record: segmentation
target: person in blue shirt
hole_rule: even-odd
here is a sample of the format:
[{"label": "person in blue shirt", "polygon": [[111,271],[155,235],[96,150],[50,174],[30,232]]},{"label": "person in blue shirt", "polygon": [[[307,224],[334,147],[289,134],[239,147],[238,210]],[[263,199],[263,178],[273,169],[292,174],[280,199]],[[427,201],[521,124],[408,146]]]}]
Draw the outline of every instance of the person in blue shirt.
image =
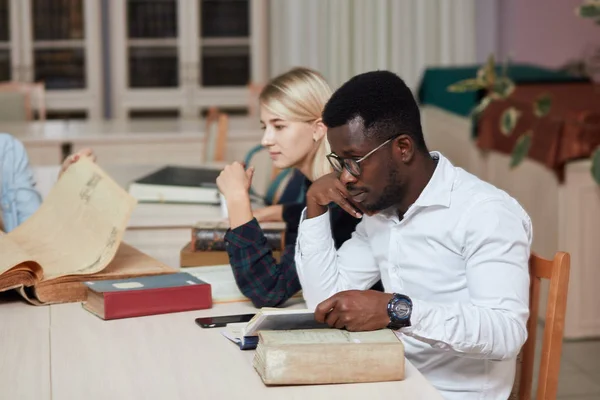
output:
[{"label": "person in blue shirt", "polygon": [[[0,133],[0,231],[9,232],[14,229],[28,218],[40,207],[42,200],[41,196],[35,188],[35,182],[26,151],[22,143],[12,136],[5,133]],[[91,149],[85,149],[66,158],[61,167],[59,177],[72,164],[82,157],[89,157],[96,159]]]}]

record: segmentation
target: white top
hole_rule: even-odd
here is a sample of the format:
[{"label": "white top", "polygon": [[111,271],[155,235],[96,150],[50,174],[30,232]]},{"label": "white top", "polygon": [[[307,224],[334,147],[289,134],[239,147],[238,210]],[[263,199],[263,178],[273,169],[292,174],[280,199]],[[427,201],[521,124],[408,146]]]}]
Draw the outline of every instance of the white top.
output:
[{"label": "white top", "polygon": [[405,344],[407,357],[447,399],[507,399],[515,376],[516,357],[527,336],[529,285],[528,262],[532,237],[531,220],[518,202],[502,191],[453,165],[439,153],[432,152],[439,160],[433,176],[417,200],[407,211],[402,221],[392,211],[364,217],[349,240],[336,252],[330,230],[328,213],[312,219],[301,218],[296,253],[296,266],[308,308],[315,308],[319,303],[337,292],[352,289],[366,290],[380,278],[387,292],[403,293],[413,300],[412,327],[400,329],[398,334]]}]

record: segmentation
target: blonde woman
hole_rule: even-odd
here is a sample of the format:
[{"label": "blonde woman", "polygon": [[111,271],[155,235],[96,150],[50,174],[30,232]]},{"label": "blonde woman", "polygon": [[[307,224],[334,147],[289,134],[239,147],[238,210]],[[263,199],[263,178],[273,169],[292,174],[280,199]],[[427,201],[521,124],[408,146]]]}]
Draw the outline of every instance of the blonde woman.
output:
[{"label": "blonde woman", "polygon": [[[236,162],[226,167],[217,179],[219,189],[226,199],[230,228],[225,237],[230,261],[236,281],[240,289],[253,303],[256,307],[275,306],[282,304],[301,289],[294,263],[295,244],[300,216],[306,202],[269,207],[270,220],[282,219],[287,223],[286,242],[279,265],[275,260],[250,205],[249,193],[254,169],[245,170],[241,163]],[[282,169],[293,167],[305,177],[304,190],[316,179],[332,171],[326,157],[329,152],[329,146],[326,137],[326,128],[321,119],[321,113],[332,92],[326,81],[318,72],[305,68],[295,68],[275,78],[266,85],[259,96],[261,125],[265,131],[261,142],[268,150],[275,167]],[[331,212],[333,236],[337,248],[349,238],[359,220],[337,208]]]}]

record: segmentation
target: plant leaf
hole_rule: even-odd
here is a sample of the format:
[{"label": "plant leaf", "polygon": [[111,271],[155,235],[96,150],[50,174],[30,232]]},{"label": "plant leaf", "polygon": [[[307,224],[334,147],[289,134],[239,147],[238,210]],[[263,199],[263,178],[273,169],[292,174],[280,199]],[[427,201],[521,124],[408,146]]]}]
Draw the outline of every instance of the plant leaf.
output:
[{"label": "plant leaf", "polygon": [[451,92],[460,93],[471,91],[476,91],[484,88],[478,81],[477,79],[465,79],[467,80],[462,80],[455,83],[449,86],[448,86],[447,90]]},{"label": "plant leaf", "polygon": [[599,186],[600,184],[600,147],[598,147],[594,152],[592,155],[592,161],[591,172],[594,179]]},{"label": "plant leaf", "polygon": [[494,97],[502,99],[506,98],[515,90],[515,85],[513,81],[507,77],[499,77],[495,82],[492,88],[493,93]]},{"label": "plant leaf", "polygon": [[510,168],[514,168],[520,164],[527,155],[530,149],[532,140],[532,131],[530,130],[525,133],[521,135],[516,144],[513,150],[511,155]]},{"label": "plant leaf", "polygon": [[539,96],[534,103],[533,108],[534,114],[538,117],[542,117],[546,116],[549,112],[551,108],[552,102],[552,97],[548,94],[544,94]]},{"label": "plant leaf", "polygon": [[495,61],[494,54],[490,54],[487,61],[477,72],[477,79],[482,86],[487,88],[492,86],[496,80]]},{"label": "plant leaf", "polygon": [[494,100],[489,96],[485,96],[487,97],[482,98],[479,104],[472,109],[470,115],[470,117],[474,119],[478,119],[480,115],[487,107]]},{"label": "plant leaf", "polygon": [[502,133],[506,136],[510,135],[514,129],[521,114],[517,109],[513,107],[509,107],[509,108],[505,110],[501,116],[500,121],[500,129]]},{"label": "plant leaf", "polygon": [[600,18],[600,2],[596,1],[592,2],[593,1],[588,1],[588,2],[576,8],[576,15],[577,15],[583,18]]}]

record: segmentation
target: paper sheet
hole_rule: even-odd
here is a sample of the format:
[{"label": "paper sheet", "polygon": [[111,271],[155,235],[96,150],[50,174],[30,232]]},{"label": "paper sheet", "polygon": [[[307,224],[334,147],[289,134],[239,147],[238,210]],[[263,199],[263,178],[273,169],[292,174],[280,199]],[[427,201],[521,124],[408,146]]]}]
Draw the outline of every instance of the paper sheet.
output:
[{"label": "paper sheet", "polygon": [[[45,280],[65,275],[76,274],[91,274],[104,269],[114,256],[121,241],[136,200],[117,184],[98,166],[87,158],[82,158],[67,170],[52,189],[38,211],[13,231],[5,235],[0,235],[0,254],[12,248],[12,257],[0,257],[0,274],[9,269],[26,257],[42,266]],[[15,251],[15,245],[20,249]]]},{"label": "paper sheet", "polygon": [[210,284],[211,286],[213,302],[218,303],[241,301],[249,301],[239,289],[236,282],[230,265],[225,263],[225,265],[207,266],[188,268],[184,270],[197,278]]}]

